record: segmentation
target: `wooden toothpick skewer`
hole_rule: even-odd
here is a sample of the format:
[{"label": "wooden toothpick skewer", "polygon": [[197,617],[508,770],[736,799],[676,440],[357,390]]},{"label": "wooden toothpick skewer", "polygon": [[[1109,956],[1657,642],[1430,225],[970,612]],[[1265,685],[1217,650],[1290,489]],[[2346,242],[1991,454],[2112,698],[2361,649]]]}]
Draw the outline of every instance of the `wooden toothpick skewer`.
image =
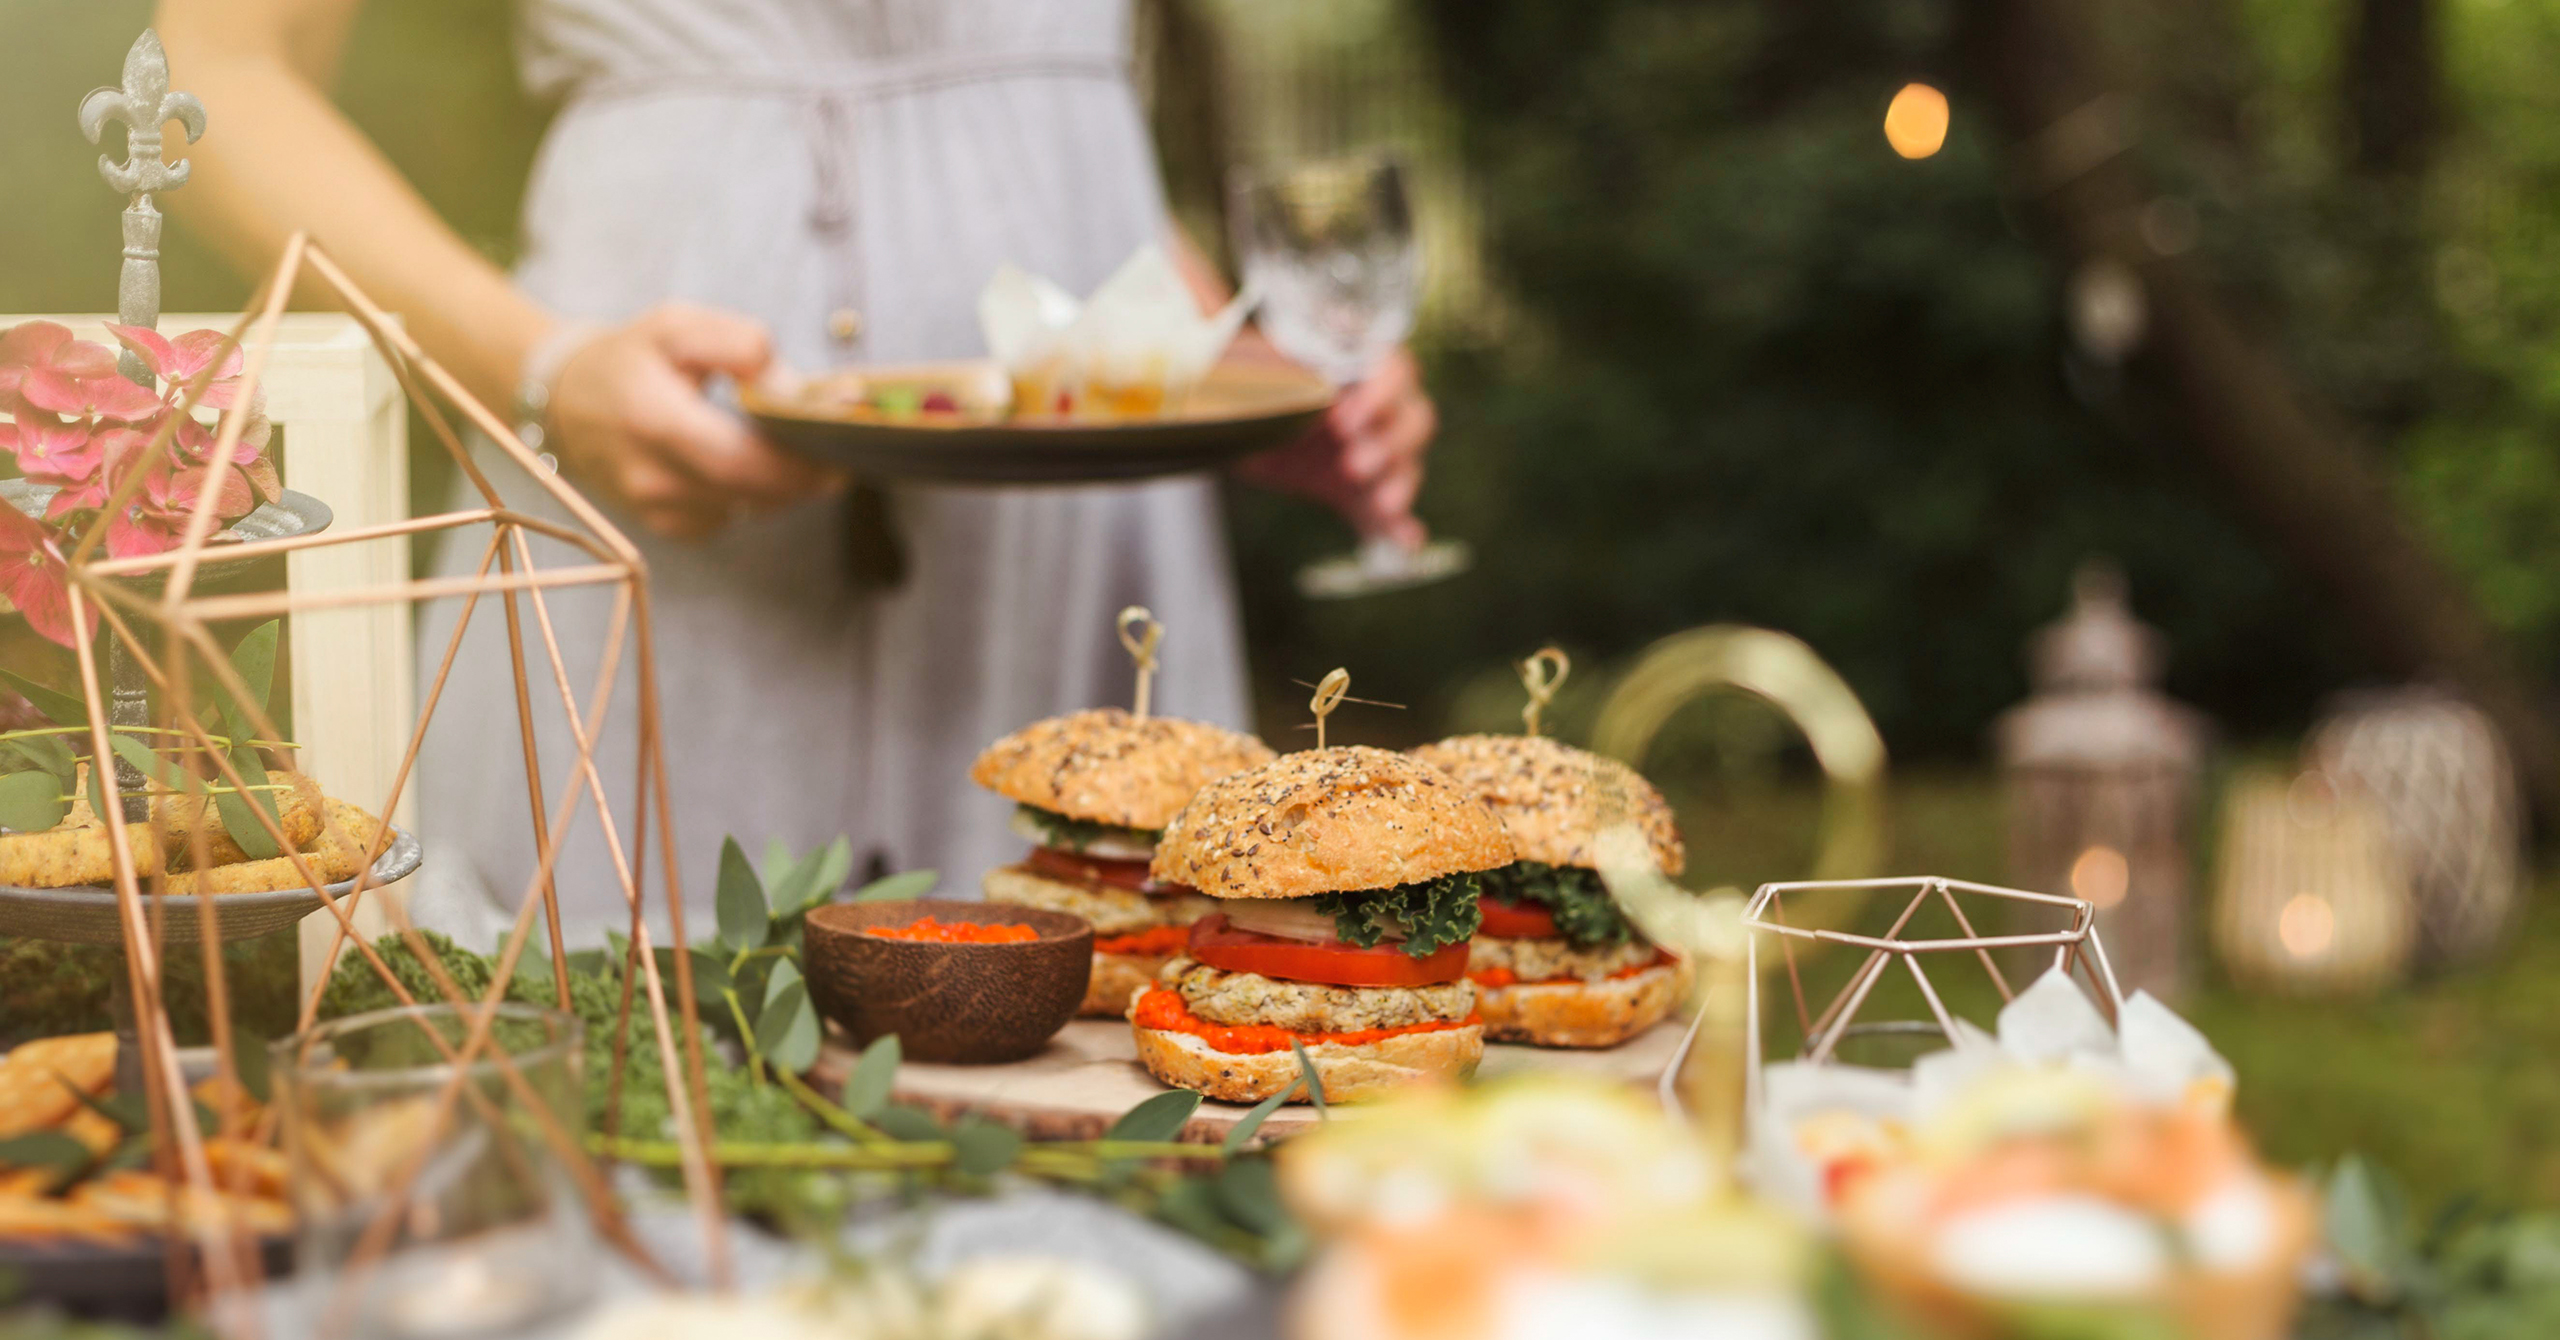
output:
[{"label": "wooden toothpick skewer", "polygon": [[1316,747],[1321,750],[1325,747],[1326,719],[1345,698],[1350,680],[1346,668],[1335,668],[1320,681],[1310,702],[1310,708],[1315,717]]},{"label": "wooden toothpick skewer", "polygon": [[1560,688],[1570,671],[1569,657],[1559,648],[1550,644],[1519,663],[1519,673],[1529,699],[1522,712],[1527,736],[1540,736],[1543,712]]},{"label": "wooden toothpick skewer", "polygon": [[1143,721],[1149,716],[1152,679],[1158,666],[1157,651],[1164,633],[1164,625],[1144,606],[1132,605],[1123,609],[1117,616],[1116,627],[1120,641],[1135,662],[1136,676],[1133,709],[1134,717]]}]

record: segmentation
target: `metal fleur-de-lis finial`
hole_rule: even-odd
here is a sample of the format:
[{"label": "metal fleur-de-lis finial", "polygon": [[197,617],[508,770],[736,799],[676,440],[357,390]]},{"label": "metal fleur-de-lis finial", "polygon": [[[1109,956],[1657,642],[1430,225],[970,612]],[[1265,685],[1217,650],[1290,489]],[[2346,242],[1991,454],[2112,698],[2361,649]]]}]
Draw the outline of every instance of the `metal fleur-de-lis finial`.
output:
[{"label": "metal fleur-de-lis finial", "polygon": [[[110,154],[100,156],[100,172],[109,186],[132,196],[121,218],[124,244],[119,290],[119,320],[126,325],[156,327],[160,308],[159,255],[161,216],[152,201],[152,193],[181,187],[188,179],[190,165],[183,159],[173,164],[162,161],[163,126],[172,120],[181,124],[190,144],[202,136],[206,123],[204,108],[192,94],[171,91],[166,54],[155,32],[146,28],[129,50],[124,61],[122,86],[95,89],[82,100],[78,116],[80,127],[91,143],[99,143],[109,122],[122,122],[127,128],[126,161],[118,164]],[[120,370],[128,377],[148,387],[152,376],[138,357],[128,349],[120,358]]]}]

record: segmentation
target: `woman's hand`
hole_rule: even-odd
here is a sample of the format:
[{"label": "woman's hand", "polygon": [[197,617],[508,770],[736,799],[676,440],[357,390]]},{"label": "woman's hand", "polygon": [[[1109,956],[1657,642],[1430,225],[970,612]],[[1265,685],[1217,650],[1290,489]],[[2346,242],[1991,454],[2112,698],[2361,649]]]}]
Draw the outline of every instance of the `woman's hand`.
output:
[{"label": "woman's hand", "polygon": [[710,376],[724,373],[740,383],[754,381],[772,362],[770,342],[762,325],[729,312],[669,303],[590,339],[563,360],[551,391],[551,445],[565,469],[663,535],[686,540],[706,538],[745,511],[801,501],[842,487],[842,475],[762,440],[747,423],[708,401],[702,387]]},{"label": "woman's hand", "polygon": [[1257,484],[1313,498],[1334,508],[1365,538],[1385,537],[1408,549],[1420,548],[1428,535],[1412,511],[1423,477],[1425,456],[1437,431],[1437,410],[1422,385],[1416,360],[1400,347],[1363,380],[1346,389],[1314,428],[1291,444],[1251,457],[1239,469],[1239,476]]}]

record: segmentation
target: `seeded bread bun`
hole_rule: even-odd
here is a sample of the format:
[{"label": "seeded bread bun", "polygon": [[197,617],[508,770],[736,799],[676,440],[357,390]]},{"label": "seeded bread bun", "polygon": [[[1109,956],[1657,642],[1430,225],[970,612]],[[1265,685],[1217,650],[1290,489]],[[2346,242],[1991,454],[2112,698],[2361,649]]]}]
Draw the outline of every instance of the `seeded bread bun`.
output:
[{"label": "seeded bread bun", "polygon": [[1271,761],[1274,752],[1255,738],[1210,725],[1160,717],[1136,718],[1116,707],[1078,712],[1034,723],[989,745],[971,766],[971,780],[1009,799],[1088,822],[1145,830],[1160,829],[1200,787],[1220,777]]},{"label": "seeded bread bun", "polygon": [[[1472,1026],[1398,1035],[1373,1043],[1354,1045],[1323,1043],[1306,1047],[1329,1104],[1367,1098],[1419,1082],[1460,1080],[1472,1074],[1483,1054],[1484,1028]],[[1293,1052],[1242,1054],[1215,1051],[1195,1034],[1133,1025],[1139,1057],[1149,1073],[1168,1085],[1198,1091],[1209,1097],[1233,1103],[1257,1103],[1286,1088],[1297,1087],[1289,1102],[1308,1102]]]},{"label": "seeded bread bun", "polygon": [[1365,746],[1301,751],[1208,784],[1165,826],[1150,870],[1153,879],[1186,885],[1216,898],[1293,898],[1332,892],[1380,889],[1505,866],[1515,860],[1511,841],[1493,812],[1446,775],[1405,755]]},{"label": "seeded bread bun", "polygon": [[1597,982],[1526,983],[1481,989],[1479,1006],[1488,1039],[1549,1047],[1590,1049],[1613,1047],[1643,1033],[1668,1016],[1680,1000],[1682,972],[1676,964],[1661,964],[1630,976]]},{"label": "seeded bread bun", "polygon": [[1669,807],[1657,789],[1625,764],[1543,737],[1516,735],[1466,735],[1414,749],[1413,755],[1475,791],[1501,817],[1517,849],[1518,859],[1558,866],[1594,867],[1595,840],[1602,823],[1622,818],[1606,811],[1623,805],[1623,819],[1637,824],[1666,874],[1677,875],[1685,869],[1685,850]]}]

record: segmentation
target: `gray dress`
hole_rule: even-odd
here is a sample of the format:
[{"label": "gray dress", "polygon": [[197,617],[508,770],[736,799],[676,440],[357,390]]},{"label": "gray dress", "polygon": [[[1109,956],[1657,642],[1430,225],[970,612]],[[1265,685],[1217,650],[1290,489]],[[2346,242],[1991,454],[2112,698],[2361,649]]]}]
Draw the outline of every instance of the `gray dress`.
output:
[{"label": "gray dress", "polygon": [[[1169,226],[1142,111],[1128,78],[1126,0],[526,0],[520,37],[529,84],[566,102],[542,150],[525,204],[522,285],[560,313],[612,321],[672,299],[732,309],[769,323],[781,359],[796,368],[980,354],[974,298],[1005,260],[1084,292]],[[860,861],[942,870],[944,891],[974,897],[979,875],[1021,845],[1004,831],[1009,807],[968,784],[966,766],[984,743],[1036,717],[1128,699],[1130,671],[1110,624],[1124,604],[1149,604],[1169,625],[1155,703],[1164,714],[1247,725],[1241,640],[1213,481],[1194,477],[1139,486],[989,491],[891,488],[887,508],[907,555],[904,578],[889,588],[855,578],[856,521],[834,500],[755,517],[698,546],[657,540],[626,524],[646,553],[689,930],[706,934],[718,847],[732,833],[755,855],[774,837],[800,849],[849,833]],[[421,766],[420,819],[432,856],[415,903],[420,920],[481,940],[511,917],[536,867],[502,610],[488,600],[474,616]],[[557,874],[571,939],[590,944],[626,917],[590,798]],[[634,677],[625,659],[599,758],[625,843],[632,817]],[[548,597],[580,695],[592,681],[611,601],[586,591]],[[555,801],[568,782],[571,743],[538,641],[530,642],[545,789]],[[429,682],[460,608],[446,600],[422,621],[421,684]],[[454,536],[435,561],[446,574],[477,569],[486,534]],[[529,487],[495,469],[512,502],[548,514]],[[831,336],[828,316],[845,308],[863,318],[853,338]],[[579,561],[546,545],[546,563]]]}]

